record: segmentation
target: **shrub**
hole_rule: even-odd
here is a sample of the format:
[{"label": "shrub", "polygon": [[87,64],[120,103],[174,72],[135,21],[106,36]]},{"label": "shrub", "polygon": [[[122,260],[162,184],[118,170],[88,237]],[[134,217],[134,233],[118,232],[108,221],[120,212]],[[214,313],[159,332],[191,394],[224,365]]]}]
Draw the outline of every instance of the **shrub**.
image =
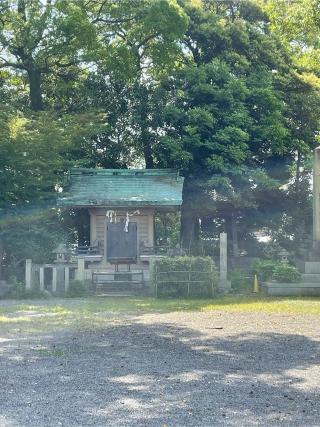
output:
[{"label": "shrub", "polygon": [[238,268],[239,269],[234,269],[230,271],[229,276],[230,281],[231,279],[231,285],[234,290],[239,291],[251,291],[252,289],[252,279],[249,278],[247,272],[243,270]]},{"label": "shrub", "polygon": [[45,291],[41,291],[38,289],[26,289],[25,284],[22,282],[15,282],[13,288],[9,295],[11,298],[18,299],[39,299],[48,298],[50,295]]},{"label": "shrub", "polygon": [[289,265],[290,264],[279,263],[279,265],[275,267],[272,278],[276,281],[282,283],[295,283],[301,281],[301,275],[300,273],[295,266]]},{"label": "shrub", "polygon": [[295,266],[293,266],[287,263],[283,263],[270,260],[261,260],[256,263],[254,267],[254,271],[257,275],[259,280],[263,281],[274,280],[283,283],[295,283],[301,281],[301,275]]},{"label": "shrub", "polygon": [[208,257],[165,257],[155,261],[152,274],[154,284],[157,288],[157,295],[160,297],[208,297],[212,296],[217,285],[218,281],[218,275],[213,260]]},{"label": "shrub", "polygon": [[262,281],[267,281],[272,279],[274,271],[276,268],[280,263],[275,261],[269,260],[258,260],[254,265],[254,266],[253,270],[255,274],[257,274],[258,279]]},{"label": "shrub", "polygon": [[66,294],[67,297],[78,297],[87,296],[91,294],[91,282],[89,281],[72,280],[71,282],[70,280],[69,288]]}]

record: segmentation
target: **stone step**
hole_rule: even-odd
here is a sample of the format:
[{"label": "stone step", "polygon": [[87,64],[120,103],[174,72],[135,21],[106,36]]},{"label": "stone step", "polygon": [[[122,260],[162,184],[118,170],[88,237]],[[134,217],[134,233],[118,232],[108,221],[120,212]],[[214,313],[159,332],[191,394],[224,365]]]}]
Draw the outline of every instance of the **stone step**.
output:
[{"label": "stone step", "polygon": [[101,297],[131,297],[135,295],[133,293],[123,292],[124,293],[116,292],[100,292],[102,293],[97,293],[96,296]]},{"label": "stone step", "polygon": [[310,283],[320,283],[320,274],[318,273],[305,273],[303,274],[302,275],[302,282]]},{"label": "stone step", "polygon": [[298,283],[284,283],[266,282],[261,284],[262,288],[268,295],[277,296],[320,296],[320,283],[314,282],[307,282],[303,281]]},{"label": "stone step", "polygon": [[112,281],[114,282],[110,282],[100,283],[96,284],[96,289],[100,289],[102,288],[107,289],[105,288],[126,289],[138,289],[143,287],[143,284],[140,282],[129,282],[131,283],[125,282],[116,282]]}]

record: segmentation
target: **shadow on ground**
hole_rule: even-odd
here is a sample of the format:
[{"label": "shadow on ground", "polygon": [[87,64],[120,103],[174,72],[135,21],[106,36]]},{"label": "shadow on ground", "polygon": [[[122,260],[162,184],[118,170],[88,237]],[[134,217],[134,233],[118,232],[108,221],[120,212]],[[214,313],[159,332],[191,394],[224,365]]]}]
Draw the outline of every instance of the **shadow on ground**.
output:
[{"label": "shadow on ground", "polygon": [[137,318],[96,332],[70,333],[53,336],[35,336],[24,339],[0,339],[0,373],[1,377],[0,398],[0,423],[2,427],[21,426],[164,426],[263,425],[317,425],[319,418],[320,349],[318,342],[302,335],[277,333],[260,333],[226,334],[209,323],[205,333],[168,323],[146,324]]}]

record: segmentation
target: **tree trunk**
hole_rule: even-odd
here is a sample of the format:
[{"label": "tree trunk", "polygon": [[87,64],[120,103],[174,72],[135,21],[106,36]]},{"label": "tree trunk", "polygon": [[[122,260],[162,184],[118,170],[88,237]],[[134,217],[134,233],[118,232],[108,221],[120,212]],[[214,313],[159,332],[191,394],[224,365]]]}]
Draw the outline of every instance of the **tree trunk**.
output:
[{"label": "tree trunk", "polygon": [[194,188],[187,178],[186,178],[183,190],[183,202],[181,210],[181,246],[185,249],[188,254],[192,253],[198,249],[200,236],[199,216],[197,215],[194,204]]},{"label": "tree trunk", "polygon": [[154,168],[154,163],[152,153],[151,137],[150,133],[148,129],[149,124],[148,117],[149,100],[148,99],[148,89],[141,85],[139,89],[139,93],[140,101],[139,110],[140,132],[140,137],[146,166],[149,170]]},{"label": "tree trunk", "polygon": [[192,253],[198,246],[199,240],[199,230],[200,232],[199,223],[199,219],[192,212],[188,210],[187,204],[183,204],[181,212],[181,245],[183,249],[185,249],[188,254]]},{"label": "tree trunk", "polygon": [[239,255],[238,238],[238,234],[236,218],[234,211],[231,216],[231,227],[232,241],[233,255],[234,257],[238,257]]},{"label": "tree trunk", "polygon": [[298,151],[297,156],[296,168],[295,179],[295,187],[296,193],[298,193],[300,188],[300,174],[301,176],[300,170],[302,161],[301,157],[301,153],[302,152]]},{"label": "tree trunk", "polygon": [[143,141],[143,149],[146,167],[148,169],[153,169],[154,167],[154,163],[152,155],[152,150],[151,146],[150,141],[147,136],[148,135],[146,135],[142,137]]},{"label": "tree trunk", "polygon": [[29,83],[30,87],[29,94],[30,99],[31,109],[35,111],[39,111],[43,110],[43,103],[41,85],[41,74],[38,70],[34,68],[30,68],[28,71]]}]

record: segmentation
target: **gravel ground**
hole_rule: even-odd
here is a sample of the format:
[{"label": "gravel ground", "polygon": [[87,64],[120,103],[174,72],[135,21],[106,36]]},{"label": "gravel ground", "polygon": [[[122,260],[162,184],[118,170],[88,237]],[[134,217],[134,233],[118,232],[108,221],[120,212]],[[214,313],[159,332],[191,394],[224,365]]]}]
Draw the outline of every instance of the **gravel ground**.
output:
[{"label": "gravel ground", "polygon": [[320,426],[320,346],[319,317],[304,315],[280,315],[276,314],[208,312],[204,313],[179,312],[166,314],[119,315],[102,330],[77,332],[68,330],[61,332],[25,336],[22,332],[0,333],[0,427],[25,426],[31,427],[66,426],[247,426]]}]

